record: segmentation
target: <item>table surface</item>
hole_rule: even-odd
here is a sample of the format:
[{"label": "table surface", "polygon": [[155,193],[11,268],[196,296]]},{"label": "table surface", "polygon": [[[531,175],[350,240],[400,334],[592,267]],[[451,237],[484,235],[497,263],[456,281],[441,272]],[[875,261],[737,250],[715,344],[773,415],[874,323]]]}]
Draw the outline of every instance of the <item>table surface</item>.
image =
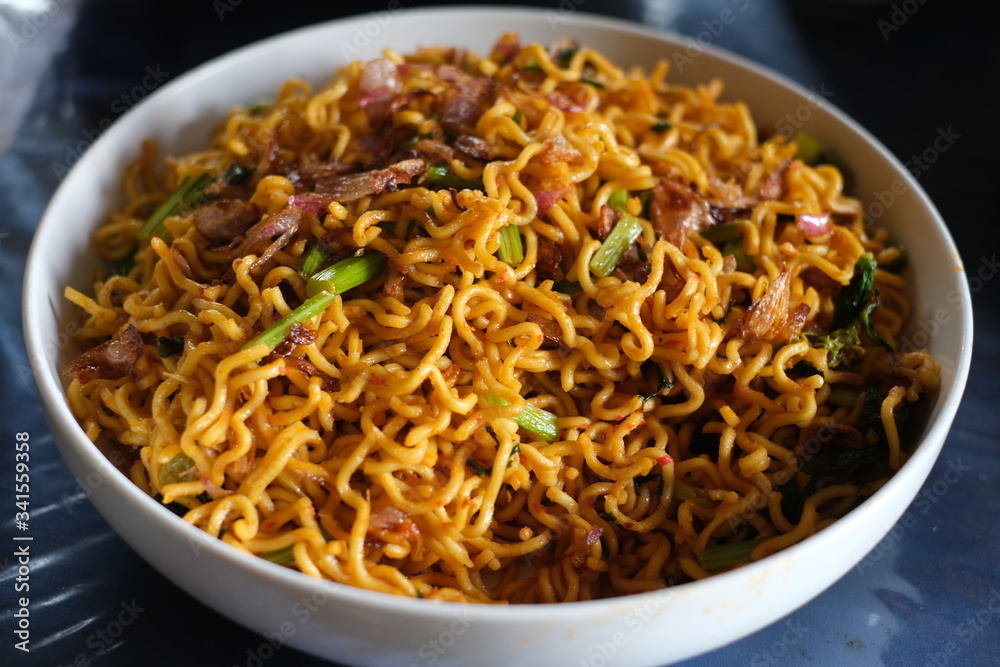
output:
[{"label": "table surface", "polygon": [[[952,133],[953,143],[917,169],[920,182],[944,216],[962,253],[973,292],[976,328],[973,366],[965,397],[940,458],[907,519],[857,567],[818,598],[765,630],[683,664],[938,665],[1000,664],[1000,459],[996,452],[1000,382],[988,378],[998,368],[1000,281],[996,281],[998,225],[992,200],[998,175],[996,116],[1000,49],[989,31],[999,18],[993,3],[825,2],[766,0],[655,0],[637,1],[561,0],[564,6],[624,18],[707,41],[780,72],[803,85],[833,92],[829,99],[868,129],[904,162],[925,154],[941,131]],[[0,385],[1,497],[5,503],[0,552],[0,664],[247,665],[263,640],[187,596],[139,558],[98,515],[55,451],[26,364],[20,320],[20,291],[26,254],[37,223],[60,178],[58,165],[72,162],[105,125],[146,93],[141,84],[150,67],[170,79],[212,57],[261,38],[310,23],[385,8],[385,3],[360,0],[340,8],[287,0],[278,6],[232,0],[147,3],[121,0],[0,2],[0,235],[0,319],[0,368],[23,370]],[[30,432],[32,484],[31,653],[13,649],[14,549],[13,469],[15,432]],[[270,666],[327,664],[284,647],[266,662]],[[734,5],[743,11],[725,26],[714,20]],[[950,465],[964,473],[945,477]]]}]

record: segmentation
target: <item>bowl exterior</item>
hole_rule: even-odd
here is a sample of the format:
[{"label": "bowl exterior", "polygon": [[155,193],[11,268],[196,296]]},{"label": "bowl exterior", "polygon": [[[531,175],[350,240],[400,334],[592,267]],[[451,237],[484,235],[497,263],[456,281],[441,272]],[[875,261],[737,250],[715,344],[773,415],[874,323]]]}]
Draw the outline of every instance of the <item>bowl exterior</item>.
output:
[{"label": "bowl exterior", "polygon": [[[342,663],[381,665],[603,665],[652,665],[685,658],[725,645],[770,624],[813,598],[841,577],[884,537],[919,491],[941,449],[961,398],[971,355],[971,304],[957,251],[940,217],[917,183],[885,148],[821,97],[741,59],[682,38],[576,12],[482,8],[389,10],[303,29],[244,48],[200,67],[163,88],[128,112],[98,140],[71,171],[50,204],[32,246],[25,279],[24,322],[29,355],[49,423],[65,461],[109,524],[144,558],[192,596],[262,635],[260,647],[286,644]],[[908,246],[914,267],[907,276],[918,296],[912,317],[919,324],[946,311],[949,320],[928,343],[942,367],[942,389],[917,450],[899,473],[873,497],[822,533],[763,561],[707,580],[652,593],[596,602],[516,607],[444,604],[377,594],[311,578],[242,554],[192,528],[142,493],[91,444],[69,412],[59,370],[74,353],[70,340],[77,314],[62,295],[64,285],[86,286],[97,264],[89,250],[92,231],[119,202],[120,173],[138,154],[142,140],[152,136],[172,154],[197,149],[229,108],[271,95],[281,82],[296,75],[319,85],[350,60],[376,58],[384,47],[404,53],[421,46],[448,44],[485,52],[502,32],[518,31],[524,41],[550,42],[567,35],[602,52],[615,62],[651,65],[660,58],[685,63],[671,78],[688,84],[718,77],[727,82],[725,97],[747,101],[759,125],[781,129],[782,119],[808,117],[798,125],[835,149],[855,171],[855,194],[865,200],[885,190],[901,191],[888,211],[869,210],[872,221],[887,227]]]}]

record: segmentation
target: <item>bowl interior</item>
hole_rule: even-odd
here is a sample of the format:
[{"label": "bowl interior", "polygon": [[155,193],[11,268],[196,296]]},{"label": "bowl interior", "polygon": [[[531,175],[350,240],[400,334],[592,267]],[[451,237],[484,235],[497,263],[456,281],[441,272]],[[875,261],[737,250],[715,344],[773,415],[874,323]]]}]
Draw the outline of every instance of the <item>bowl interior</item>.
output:
[{"label": "bowl interior", "polygon": [[[661,58],[675,63],[669,79],[690,84],[723,78],[725,99],[747,101],[759,128],[806,130],[835,152],[854,173],[853,195],[862,199],[873,225],[883,226],[908,247],[911,260],[906,276],[910,284],[913,309],[907,340],[913,347],[928,347],[941,366],[942,386],[913,458],[879,493],[827,530],[786,551],[736,571],[666,591],[616,600],[532,608],[475,607],[463,613],[483,622],[469,627],[500,629],[500,640],[471,629],[442,660],[467,655],[458,647],[465,642],[472,657],[491,644],[517,655],[531,655],[509,638],[514,632],[536,650],[551,641],[602,635],[640,608],[649,610],[619,654],[623,664],[647,664],[652,650],[661,659],[677,659],[730,642],[781,617],[825,589],[859,560],[885,534],[915,495],[937,456],[960,400],[971,356],[971,305],[960,258],[944,223],[917,183],[884,147],[825,100],[821,89],[809,92],[744,60],[682,38],[576,12],[491,8],[386,11],[307,28],[257,43],[211,62],[164,86],[125,114],[79,160],[52,199],[32,244],[25,277],[24,324],[30,360],[49,421],[65,458],[79,479],[94,470],[107,481],[91,498],[112,524],[140,553],[186,589],[237,620],[264,633],[277,626],[276,616],[237,607],[212,591],[211,576],[196,581],[158,555],[149,543],[169,540],[206,557],[210,573],[231,567],[230,586],[261,581],[262,596],[285,611],[289,600],[316,589],[314,580],[262,561],[245,558],[180,521],[137,489],[89,442],[68,410],[60,369],[79,352],[71,340],[80,313],[62,296],[66,284],[85,291],[98,264],[90,247],[93,232],[122,201],[121,180],[126,165],[137,158],[142,140],[156,138],[163,152],[178,154],[201,147],[230,107],[271,97],[282,82],[295,76],[319,85],[350,60],[376,58],[384,47],[405,53],[421,46],[452,44],[482,53],[505,31],[518,31],[523,41],[551,42],[566,35],[602,52],[618,65],[652,65]],[[433,629],[455,622],[455,608],[330,585],[323,589],[366,621],[393,615],[413,624],[391,643],[396,658],[410,656]],[[336,618],[354,633],[300,632],[288,642],[328,656],[358,653],[362,662],[391,649],[360,625],[343,616]],[[561,660],[593,654],[590,639],[554,655]],[[829,549],[850,532],[863,539],[851,549]],[[663,647],[655,628],[669,629],[678,639],[674,647]],[[823,576],[799,564],[834,560]],[[789,589],[774,594],[776,579]],[[676,624],[696,631],[679,635]],[[330,604],[324,622],[334,619]]]}]

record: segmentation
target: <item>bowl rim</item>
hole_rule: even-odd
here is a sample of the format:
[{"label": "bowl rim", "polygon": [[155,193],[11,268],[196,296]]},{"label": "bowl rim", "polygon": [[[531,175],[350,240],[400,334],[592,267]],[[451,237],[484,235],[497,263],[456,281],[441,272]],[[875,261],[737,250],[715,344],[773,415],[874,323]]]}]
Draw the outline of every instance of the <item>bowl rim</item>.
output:
[{"label": "bowl rim", "polygon": [[[42,323],[46,315],[58,317],[59,307],[34,296],[32,288],[46,263],[41,242],[45,231],[54,226],[53,212],[59,208],[61,194],[100,143],[125,128],[124,121],[139,114],[171,90],[212,77],[249,53],[269,48],[276,42],[314,33],[321,33],[366,17],[360,14],[304,26],[257,40],[210,59],[165,84],[119,117],[75,164],[52,196],[33,238],[27,260],[22,293],[22,321],[28,357],[52,433],[61,430],[71,435],[68,445],[93,467],[117,493],[158,519],[166,535],[179,530],[179,536],[193,542],[226,565],[252,574],[257,580],[299,590],[319,584],[345,602],[377,610],[413,611],[451,621],[455,604],[378,592],[321,579],[259,559],[250,557],[183,521],[138,488],[90,442],[69,409],[64,385],[43,363],[46,357]],[[973,335],[971,297],[967,281],[959,279],[961,340],[951,391],[934,405],[938,415],[925,429],[914,447],[913,456],[883,487],[830,526],[792,546],[756,562],[703,579],[644,593],[595,600],[509,605],[475,604],[467,606],[472,617],[496,623],[546,620],[557,607],[561,614],[591,614],[594,609],[638,605],[653,597],[733,583],[819,549],[828,542],[848,535],[880,506],[886,504],[905,481],[902,473],[926,465],[921,486],[938,456],[956,414],[969,373]],[[868,131],[826,99],[815,101],[841,128],[860,137],[890,163],[896,175],[903,179],[933,222],[947,250],[963,273],[962,261],[949,230],[928,195],[896,157]],[[695,40],[688,36],[575,9],[564,21],[625,36],[639,35],[669,46],[684,47]],[[403,8],[403,17],[429,16],[447,20],[488,17],[492,20],[530,15],[542,19],[553,9],[492,5]],[[704,53],[770,81],[801,99],[810,99],[809,91],[784,75],[713,44],[698,46]]]}]

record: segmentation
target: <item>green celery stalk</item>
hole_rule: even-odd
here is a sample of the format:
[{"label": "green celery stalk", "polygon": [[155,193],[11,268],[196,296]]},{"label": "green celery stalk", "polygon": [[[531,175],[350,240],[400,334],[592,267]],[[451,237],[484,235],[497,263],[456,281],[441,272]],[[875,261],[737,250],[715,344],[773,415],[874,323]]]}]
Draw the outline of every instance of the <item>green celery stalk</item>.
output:
[{"label": "green celery stalk", "polygon": [[[530,403],[526,403],[520,414],[514,417],[514,421],[520,426],[549,442],[555,442],[558,438],[558,429],[556,423],[556,415],[543,409],[538,408]],[[488,400],[491,405],[498,406],[509,405],[509,402],[495,395],[489,395]]]},{"label": "green celery stalk", "polygon": [[743,563],[749,562],[752,551],[769,537],[749,540],[706,548],[699,557],[702,567],[707,570],[712,571],[737,565]]},{"label": "green celery stalk", "polygon": [[304,278],[308,279],[316,273],[329,256],[329,250],[321,249],[318,243],[312,243],[303,260],[299,270],[299,275]]},{"label": "green celery stalk", "polygon": [[287,336],[293,324],[306,322],[327,309],[336,299],[336,293],[328,292],[321,292],[308,299],[295,309],[246,344],[243,349],[248,349],[261,344],[265,344],[272,349],[281,343]]},{"label": "green celery stalk", "polygon": [[386,266],[386,257],[379,253],[369,253],[359,257],[349,257],[334,264],[316,273],[307,282],[307,294],[311,297],[322,292],[327,292],[339,294],[362,284],[382,273]]},{"label": "green celery stalk", "polygon": [[173,191],[147,219],[137,232],[140,239],[148,240],[160,233],[164,222],[167,218],[176,215],[189,206],[195,199],[203,194],[203,189],[210,181],[209,174],[203,174],[197,177],[188,176],[184,178],[177,188]]},{"label": "green celery stalk", "polygon": [[453,173],[447,165],[437,164],[432,164],[427,167],[425,175],[428,182],[445,187],[452,188],[459,190],[484,190],[484,185],[482,179],[465,179]]},{"label": "green celery stalk", "polygon": [[617,190],[610,195],[607,201],[607,206],[612,209],[623,213],[627,213],[627,206],[629,195],[628,190]]},{"label": "green celery stalk", "polygon": [[638,237],[642,231],[642,225],[638,218],[625,214],[619,221],[592,258],[590,264],[591,271],[600,278],[610,275],[621,260],[628,248]]},{"label": "green celery stalk", "polygon": [[500,230],[500,245],[498,253],[500,260],[512,266],[520,265],[524,260],[524,250],[518,226],[509,224],[504,226]]},{"label": "green celery stalk", "polygon": [[341,261],[315,274],[307,284],[308,299],[245,345],[243,349],[266,343],[272,349],[283,341],[294,324],[306,322],[327,309],[334,301],[337,295],[365,283],[380,274],[386,265],[386,257],[378,253],[370,253],[360,257],[351,257]]}]

